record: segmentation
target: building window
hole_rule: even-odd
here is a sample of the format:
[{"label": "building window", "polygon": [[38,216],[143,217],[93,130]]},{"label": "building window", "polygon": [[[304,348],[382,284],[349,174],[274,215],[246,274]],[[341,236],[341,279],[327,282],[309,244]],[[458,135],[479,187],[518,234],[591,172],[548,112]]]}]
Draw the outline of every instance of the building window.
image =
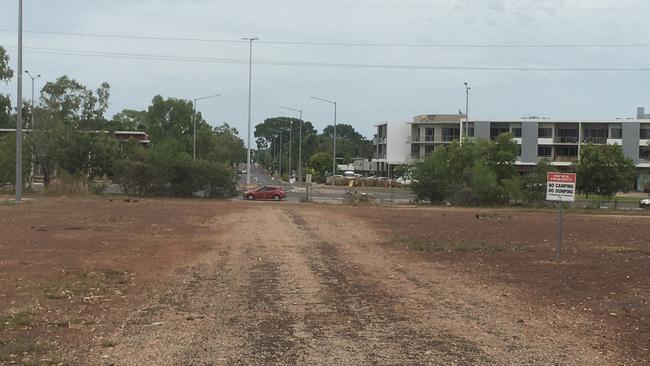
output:
[{"label": "building window", "polygon": [[622,128],[612,128],[611,131],[611,138],[614,139],[621,139],[622,137]]},{"label": "building window", "polygon": [[490,137],[492,140],[496,139],[499,135],[510,132],[508,128],[502,127],[501,128],[497,127],[498,128],[491,128],[490,131]]},{"label": "building window", "polygon": [[520,127],[513,127],[511,131],[513,135],[513,137],[517,138],[521,138],[522,136],[522,128]]},{"label": "building window", "polygon": [[538,138],[552,138],[553,136],[553,129],[551,128],[538,128]]},{"label": "building window", "polygon": [[600,144],[604,144],[607,142],[608,132],[608,128],[587,128],[584,130],[585,136],[584,134],[583,142],[588,143]]},{"label": "building window", "polygon": [[552,148],[551,146],[543,145],[539,145],[538,148],[538,157],[547,158],[553,157],[552,156]]},{"label": "building window", "polygon": [[425,131],[425,141],[429,142],[433,142],[435,138],[435,128],[426,128]]},{"label": "building window", "polygon": [[474,127],[468,127],[468,137],[474,137]]},{"label": "building window", "polygon": [[558,156],[573,157],[578,155],[578,150],[577,146],[556,146],[557,157]]},{"label": "building window", "polygon": [[650,147],[646,146],[641,146],[639,149],[639,157],[641,160],[650,161]]},{"label": "building window", "polygon": [[434,150],[434,145],[426,145],[425,148],[425,156],[429,156]]},{"label": "building window", "polygon": [[650,129],[641,129],[640,132],[640,138],[643,139],[650,139]]},{"label": "building window", "polygon": [[556,142],[561,143],[577,143],[578,141],[578,137],[579,133],[577,128],[562,128],[557,130],[557,133]]},{"label": "building window", "polygon": [[455,140],[459,140],[460,134],[460,128],[443,128],[442,131],[442,141],[445,142],[450,142]]}]

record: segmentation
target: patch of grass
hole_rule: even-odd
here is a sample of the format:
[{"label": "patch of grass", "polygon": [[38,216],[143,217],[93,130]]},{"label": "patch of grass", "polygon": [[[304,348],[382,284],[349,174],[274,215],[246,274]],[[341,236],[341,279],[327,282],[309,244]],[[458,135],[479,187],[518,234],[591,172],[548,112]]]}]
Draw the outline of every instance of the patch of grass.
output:
[{"label": "patch of grass", "polygon": [[37,322],[34,318],[34,314],[33,310],[29,309],[24,309],[4,316],[0,316],[0,325],[6,330],[16,330],[30,328],[35,326]]},{"label": "patch of grass", "polygon": [[446,243],[442,242],[432,242],[415,239],[405,239],[403,238],[398,240],[399,245],[406,246],[409,250],[432,252],[453,252],[457,253],[478,252],[493,254],[504,251],[504,248],[482,242],[478,243],[466,242]]},{"label": "patch of grass", "polygon": [[100,346],[104,348],[113,348],[117,346],[117,342],[115,340],[111,339],[105,339],[100,342]]},{"label": "patch of grass", "polygon": [[0,206],[15,206],[18,204],[15,201],[11,200],[0,200]]},{"label": "patch of grass", "polygon": [[[30,361],[23,361],[23,358],[28,355],[40,355],[46,353],[46,347],[42,344],[30,338],[21,337],[12,339],[0,341],[0,362],[16,362],[22,365],[29,364]],[[31,363],[35,365],[39,363]]]}]

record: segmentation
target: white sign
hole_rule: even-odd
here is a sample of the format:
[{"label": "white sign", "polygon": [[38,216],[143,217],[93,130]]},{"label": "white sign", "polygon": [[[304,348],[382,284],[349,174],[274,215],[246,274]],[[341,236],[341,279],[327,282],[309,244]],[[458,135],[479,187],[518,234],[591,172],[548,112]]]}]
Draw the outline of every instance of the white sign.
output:
[{"label": "white sign", "polygon": [[550,201],[573,202],[575,201],[576,173],[571,173],[549,172],[547,175],[547,185],[546,200]]},{"label": "white sign", "polygon": [[312,174],[306,174],[306,182],[307,184],[311,184],[312,182]]}]

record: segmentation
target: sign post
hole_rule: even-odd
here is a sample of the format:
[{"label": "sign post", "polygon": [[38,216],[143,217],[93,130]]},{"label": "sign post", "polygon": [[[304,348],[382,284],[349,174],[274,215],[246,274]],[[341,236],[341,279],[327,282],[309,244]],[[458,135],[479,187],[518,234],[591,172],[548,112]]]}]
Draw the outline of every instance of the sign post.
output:
[{"label": "sign post", "polygon": [[563,222],[563,202],[575,202],[576,173],[549,172],[547,175],[547,182],[546,201],[558,201],[558,221],[556,255],[556,259],[558,263],[561,263],[561,256],[563,232],[562,228]]}]

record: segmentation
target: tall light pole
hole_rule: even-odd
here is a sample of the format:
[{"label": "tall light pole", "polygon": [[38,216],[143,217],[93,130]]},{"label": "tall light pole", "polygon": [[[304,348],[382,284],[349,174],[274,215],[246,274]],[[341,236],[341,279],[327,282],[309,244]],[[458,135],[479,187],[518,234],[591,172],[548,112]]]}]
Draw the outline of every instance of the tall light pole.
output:
[{"label": "tall light pole", "polygon": [[31,102],[32,106],[31,117],[31,123],[30,127],[34,130],[35,126],[34,112],[35,104],[35,80],[41,77],[41,75],[39,74],[35,76],[31,75],[31,73],[27,70],[25,70],[25,73],[31,78],[32,84],[32,95]]},{"label": "tall light pole", "polygon": [[333,162],[332,181],[332,185],[335,185],[335,181],[334,176],[336,172],[336,136],[337,114],[337,102],[335,101],[325,99],[317,97],[311,96],[312,99],[318,100],[324,102],[329,103],[334,105],[334,115],[333,138]]},{"label": "tall light pole", "polygon": [[213,98],[221,96],[220,94],[216,94],[212,95],[198,98],[194,98],[193,103],[193,112],[192,116],[193,124],[193,160],[196,160],[196,114],[197,112],[196,107],[197,101],[202,100]]},{"label": "tall light pole", "polygon": [[248,122],[247,145],[247,166],[246,183],[249,185],[251,181],[251,117],[251,109],[252,87],[252,47],[253,41],[260,39],[258,38],[242,38],[242,40],[249,41],[249,78],[248,113]]},{"label": "tall light pole", "polygon": [[302,110],[284,106],[279,106],[279,108],[285,109],[299,113],[299,147],[298,168],[298,179],[300,185],[302,182],[302,158],[301,154],[302,146],[302,125],[303,121]]},{"label": "tall light pole", "polygon": [[22,202],[22,122],[23,124],[22,115],[22,77],[23,72],[22,68],[23,38],[23,1],[19,0],[18,7],[18,46],[17,69],[17,111],[16,134],[16,157],[15,202]]},{"label": "tall light pole", "polygon": [[[468,105],[469,107],[469,91],[471,88],[466,81],[464,84],[465,85],[466,93],[466,113],[465,134],[467,137],[468,133],[469,115]],[[462,131],[461,134],[462,136]]]}]

